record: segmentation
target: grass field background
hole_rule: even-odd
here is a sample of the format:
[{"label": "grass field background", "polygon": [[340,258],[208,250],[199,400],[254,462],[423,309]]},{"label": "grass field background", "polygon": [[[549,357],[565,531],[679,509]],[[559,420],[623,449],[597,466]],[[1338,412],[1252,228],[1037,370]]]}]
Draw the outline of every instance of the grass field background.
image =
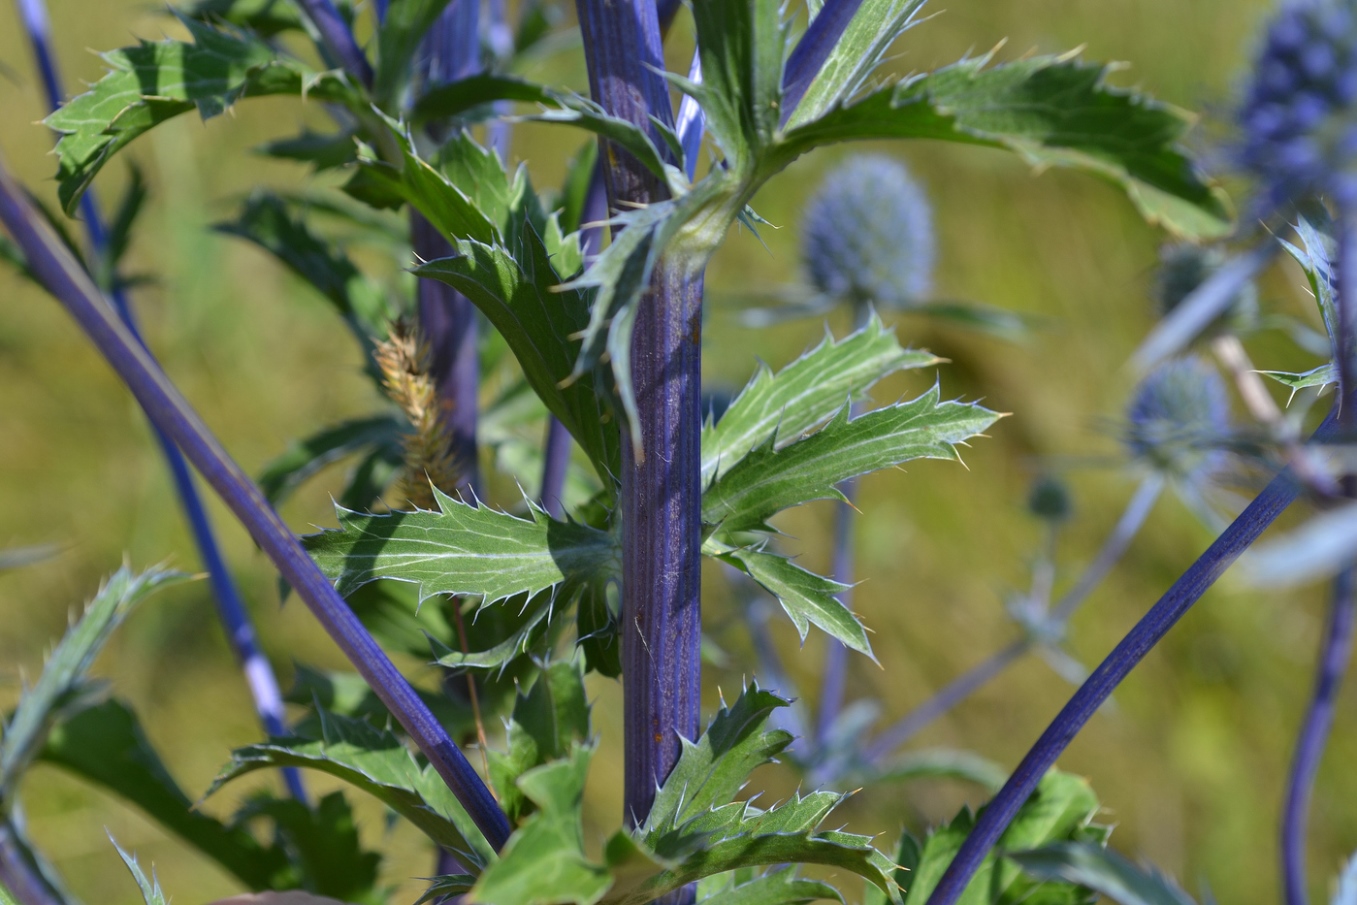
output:
[{"label": "grass field background", "polygon": [[[938,214],[940,296],[988,302],[1041,321],[1030,340],[1016,345],[913,318],[892,318],[902,339],[952,360],[935,373],[945,391],[1011,414],[965,452],[966,466],[930,461],[864,481],[857,609],[871,628],[881,666],[854,662],[851,693],[879,696],[886,718],[897,716],[1014,636],[1001,610],[1005,593],[1023,586],[1042,531],[1023,509],[1032,474],[1053,462],[1074,488],[1076,514],[1057,544],[1065,587],[1094,553],[1134,487],[1114,435],[1132,383],[1123,363],[1154,321],[1148,293],[1161,234],[1143,224],[1118,190],[1083,174],[1033,173],[1012,155],[932,144],[879,146],[907,161],[927,185]],[[1113,844],[1233,903],[1277,899],[1277,817],[1287,762],[1309,688],[1325,602],[1320,588],[1263,595],[1227,576],[1143,664],[1060,762],[1091,778],[1117,828]],[[170,374],[245,468],[255,471],[295,437],[378,406],[349,335],[321,299],[260,253],[208,229],[254,186],[305,187],[304,171],[249,154],[250,147],[324,118],[291,100],[253,100],[205,124],[187,115],[141,139],[129,153],[146,171],[153,195],[131,255],[132,269],[155,279],[134,295],[149,341]],[[10,702],[74,610],[120,562],[198,567],[156,449],[136,405],[56,304],[8,271],[0,270],[0,547],[58,543],[60,557],[0,576],[0,668]],[[1265,3],[1254,0],[1029,0],[1023,3],[950,0],[900,42],[895,68],[922,71],[1001,44],[1000,59],[1083,47],[1086,58],[1128,63],[1113,78],[1207,117],[1193,139],[1215,160]],[[204,581],[158,596],[127,624],[97,667],[136,706],[184,787],[200,795],[231,749],[258,737],[249,702],[214,617]],[[84,902],[122,905],[138,898],[104,831],[154,865],[176,903],[206,902],[236,889],[229,878],[115,800],[41,766],[28,777],[23,796],[32,834]],[[705,381],[737,389],[760,359],[780,366],[823,335],[819,320],[750,331],[735,316],[746,303],[795,279],[799,211],[824,168],[850,151],[837,148],[801,161],[763,190],[754,207],[779,229],[733,233],[709,272]],[[1091,667],[1209,542],[1211,533],[1167,495],[1127,557],[1075,621],[1072,648]],[[1012,766],[1073,690],[1039,660],[1030,659],[928,730],[916,745],[966,747]],[[51,140],[15,12],[0,5],[0,153],[41,198],[53,199]],[[298,601],[280,607],[271,567],[214,501],[221,537],[284,681],[297,661],[338,667],[341,658]],[[155,3],[53,0],[56,47],[70,87],[99,77],[102,64],[92,52],[177,31]],[[1357,696],[1345,693],[1320,777],[1312,828],[1314,894],[1322,893],[1357,837]],[[944,819],[977,791],[945,782],[885,788],[845,807],[851,827],[881,833]],[[592,772],[589,837],[596,841],[620,821],[618,686],[599,681],[595,716],[603,747]],[[428,847],[408,827],[386,832],[380,810],[360,799],[365,834],[385,847],[397,902],[410,901],[432,867]],[[709,671],[708,696],[733,695],[756,666],[731,625],[739,616],[713,571],[707,621],[733,657],[728,668]],[[581,135],[538,127],[518,130],[513,150],[548,185]],[[831,505],[817,504],[783,524],[808,567],[827,568]],[[334,523],[329,501],[344,476],[333,469],[287,504],[283,515],[300,531]],[[1271,308],[1311,316],[1297,272],[1279,267],[1264,280],[1262,296]],[[823,646],[779,624],[779,638],[796,676],[813,691]],[[1274,336],[1248,342],[1260,367],[1301,369],[1314,363]],[[582,86],[583,62],[575,50],[543,70],[542,77]],[[934,372],[889,381],[876,398],[923,391]],[[127,178],[119,160],[95,184],[107,205]],[[202,805],[225,814],[248,786],[242,782]]]}]

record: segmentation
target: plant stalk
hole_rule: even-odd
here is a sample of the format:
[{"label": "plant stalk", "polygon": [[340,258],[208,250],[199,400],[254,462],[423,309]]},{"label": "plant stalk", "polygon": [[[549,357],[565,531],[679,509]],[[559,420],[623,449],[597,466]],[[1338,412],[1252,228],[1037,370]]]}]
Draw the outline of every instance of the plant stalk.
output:
[{"label": "plant stalk", "polygon": [[[1114,689],[1225,571],[1298,496],[1300,485],[1290,469],[1283,470],[1174,584],[1084,682],[1022,760],[998,794],[981,813],[975,825],[927,901],[929,905],[954,905],[991,849],[1042,778]],[[1330,413],[1313,437],[1317,440],[1331,440],[1337,432],[1335,413]]]},{"label": "plant stalk", "polygon": [[784,70],[781,124],[785,126],[862,4],[862,0],[825,0],[823,6],[789,56]]},{"label": "plant stalk", "polygon": [[1281,823],[1281,848],[1284,893],[1287,905],[1307,905],[1305,860],[1307,827],[1312,791],[1320,760],[1332,726],[1337,694],[1352,651],[1354,622],[1357,617],[1357,569],[1349,567],[1335,577],[1328,627],[1321,647],[1316,685],[1299,736],[1289,776]]},{"label": "plant stalk", "polygon": [[[298,0],[298,5],[316,29],[323,46],[348,73],[353,76],[365,87],[371,88],[374,77],[372,68],[350,29],[331,0]],[[379,8],[379,17],[384,7],[383,3]]]},{"label": "plant stalk", "polygon": [[[679,758],[681,737],[696,739],[700,726],[700,508],[701,346],[702,272],[667,257],[661,259],[639,308],[632,347],[633,381],[640,414],[640,445],[623,442],[620,509],[622,528],[622,651],[624,682],[625,819],[635,826],[646,818],[657,790]],[[663,148],[650,117],[672,128],[673,114],[664,78],[659,22],[654,0],[576,0],[593,97],[609,113],[648,129]],[[616,147],[602,151],[610,209],[665,199],[665,187],[630,155]],[[689,888],[668,901],[691,901],[694,893]]]},{"label": "plant stalk", "polygon": [[510,833],[509,823],[486,786],[447,733],[324,576],[248,475],[235,463],[182,396],[128,330],[80,266],[33,207],[6,167],[0,162],[0,218],[42,284],[67,309],[136,398],[153,423],[173,441],[222,498],[291,585],[450,788],[490,844],[498,851]]},{"label": "plant stalk", "polygon": [[[283,700],[274,671],[258,645],[256,630],[225,562],[213,528],[188,464],[174,443],[153,425],[153,433],[160,447],[202,563],[207,572],[219,618],[229,644],[245,676],[259,720],[268,736],[279,737],[287,735]],[[59,109],[65,96],[50,44],[49,20],[44,0],[18,0],[21,14],[40,75],[49,110]],[[98,259],[107,254],[107,232],[92,189],[82,195],[81,211],[92,257]],[[137,327],[130,300],[112,273],[109,295],[117,312],[133,336],[150,353]],[[303,803],[308,798],[298,769],[286,766],[281,772],[290,794]]]}]

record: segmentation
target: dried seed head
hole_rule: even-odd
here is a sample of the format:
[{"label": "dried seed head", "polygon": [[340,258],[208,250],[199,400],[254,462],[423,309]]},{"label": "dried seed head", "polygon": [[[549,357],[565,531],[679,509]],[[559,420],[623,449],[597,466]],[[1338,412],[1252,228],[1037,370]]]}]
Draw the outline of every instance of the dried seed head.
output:
[{"label": "dried seed head", "polygon": [[451,494],[459,482],[460,471],[447,442],[446,419],[431,371],[432,355],[427,342],[418,328],[402,319],[389,324],[388,339],[377,343],[375,355],[387,394],[404,411],[413,429],[404,439],[405,468],[398,492],[401,498],[417,508],[432,509],[435,503],[431,485]]},{"label": "dried seed head", "polygon": [[1229,403],[1226,388],[1218,373],[1198,357],[1190,356],[1160,366],[1141,382],[1127,411],[1127,423],[1123,439],[1132,457],[1153,469],[1171,477],[1190,480],[1207,477],[1223,465],[1223,455],[1219,447],[1229,430]]},{"label": "dried seed head", "polygon": [[[1163,245],[1160,250],[1160,263],[1156,273],[1154,294],[1160,316],[1167,316],[1190,294],[1202,285],[1225,261],[1225,253],[1217,247],[1203,247],[1185,243]],[[1255,284],[1250,281],[1232,298],[1226,311],[1213,325],[1209,332],[1221,332],[1246,333],[1256,329],[1259,316],[1258,294]]]},{"label": "dried seed head", "polygon": [[833,298],[890,308],[906,307],[926,297],[931,290],[936,251],[931,208],[923,190],[899,161],[879,155],[862,155],[849,158],[830,173],[809,202],[803,220],[803,259],[813,285],[818,291]]},{"label": "dried seed head", "polygon": [[1272,18],[1237,119],[1243,135],[1239,156],[1241,164],[1258,178],[1265,191],[1265,202],[1274,209],[1314,194],[1327,195],[1344,207],[1357,202],[1357,0],[1291,0]]}]

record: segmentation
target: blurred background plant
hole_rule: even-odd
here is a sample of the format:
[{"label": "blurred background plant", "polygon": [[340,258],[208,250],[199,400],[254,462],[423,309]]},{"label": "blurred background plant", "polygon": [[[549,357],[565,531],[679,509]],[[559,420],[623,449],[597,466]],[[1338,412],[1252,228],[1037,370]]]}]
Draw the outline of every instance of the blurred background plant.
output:
[{"label": "blurred background plant", "polygon": [[[884,673],[863,662],[847,666],[845,700],[872,700],[883,718],[911,714],[1014,638],[1058,658],[1064,678],[1029,657],[916,734],[918,749],[970,749],[995,764],[1011,764],[1066,695],[1074,664],[1097,659],[1210,538],[1209,506],[1153,507],[1162,480],[1191,493],[1221,450],[1197,437],[1185,445],[1191,468],[1148,441],[1134,378],[1121,367],[1155,316],[1146,300],[1176,264],[1120,196],[1081,176],[1053,172],[1035,180],[1020,163],[981,150],[911,144],[907,166],[934,206],[937,298],[972,299],[1022,317],[1024,341],[1017,345],[939,318],[901,317],[900,340],[952,360],[939,375],[948,391],[1015,414],[966,455],[969,472],[926,463],[864,479],[854,607],[873,628]],[[237,201],[264,184],[295,195],[297,169],[244,151],[280,135],[279,118],[323,124],[321,112],[265,99],[239,108],[231,128],[185,120],[161,128],[134,150],[151,188],[141,228],[128,253],[130,272],[155,275],[143,289],[149,338],[171,373],[248,468],[261,472],[289,442],[383,405],[361,348],[286,267],[207,228],[266,208]],[[1117,848],[1145,855],[1178,877],[1203,877],[1224,901],[1276,888],[1273,827],[1324,607],[1318,592],[1279,602],[1227,581],[1136,675],[1061,762],[1066,769],[1091,774],[1117,823]],[[59,311],[7,269],[0,281],[0,453],[0,547],[59,544],[59,558],[0,574],[12,615],[0,637],[5,661],[37,672],[36,652],[61,629],[68,601],[82,598],[126,548],[134,562],[196,563],[138,412]],[[1112,8],[1067,0],[1038,15],[977,2],[954,3],[894,65],[900,71],[930,68],[1001,39],[1048,52],[1087,42],[1092,58],[1134,60],[1133,81],[1189,108],[1218,106],[1233,95],[1253,24],[1266,5],[1140,3]],[[170,590],[113,641],[98,671],[114,676],[187,790],[203,790],[228,750],[258,737],[220,632],[205,628],[206,588],[198,582]],[[205,900],[236,887],[227,875],[107,796],[40,765],[43,781],[24,791],[29,831],[80,894],[95,901],[138,901],[101,828],[154,864],[165,887]],[[801,213],[834,154],[796,165],[755,199],[763,218],[789,228],[733,238],[708,271],[713,293],[761,303],[797,269]],[[845,805],[854,826],[889,832],[941,821],[987,793],[957,776],[994,783],[992,765],[916,758],[923,781]],[[826,316],[840,336],[857,315],[846,308],[744,330],[732,309],[714,306],[706,335],[708,383],[743,384],[751,353],[782,363],[818,339]],[[272,573],[239,530],[218,519],[274,662],[342,665],[300,606],[275,607]],[[57,51],[73,82],[95,80],[102,64],[83,50],[179,28],[165,17],[129,3],[53,4]],[[1340,715],[1311,832],[1314,876],[1328,876],[1357,839],[1352,782],[1342,769],[1357,735]],[[725,688],[765,668],[734,625],[745,615],[747,591],[708,577],[710,652]],[[304,482],[280,478],[293,527],[331,523],[329,502],[381,467],[390,480],[401,451],[387,444],[382,453]],[[388,842],[383,883],[429,874],[428,850],[369,801],[353,800],[365,844]],[[1282,317],[1321,337],[1302,273],[1288,262],[1260,278],[1261,318]],[[0,105],[16,123],[45,115],[17,29],[0,29],[0,56],[12,78],[0,84]],[[410,292],[400,256],[340,210],[330,223],[372,279]],[[1243,329],[1233,320],[1222,329],[1268,368],[1306,371],[1315,361],[1282,331]],[[775,621],[766,637],[796,688],[818,689],[822,638],[799,650],[794,633]],[[541,411],[516,419],[492,378],[483,397],[505,439],[495,455],[530,457]],[[45,185],[49,134],[37,127],[7,131],[4,150],[29,185]],[[824,504],[786,518],[787,551],[830,551],[836,505]],[[1075,620],[1050,633],[1049,616],[1121,538],[1126,552]],[[580,57],[541,46],[514,64],[547,81],[583,85]],[[591,680],[595,725],[606,740],[619,734],[616,686]],[[598,829],[614,825],[618,790],[595,782],[586,806]],[[1058,474],[1072,504],[1053,505],[1049,482],[1033,521],[1025,506],[1033,476]],[[511,135],[510,157],[526,156],[562,135],[525,123]],[[874,396],[916,395],[932,374],[888,377]],[[207,813],[227,814],[249,780],[205,803]],[[1142,474],[1074,465],[1124,463],[1123,437]],[[675,41],[670,69],[686,69],[692,41]],[[1125,431],[1103,429],[1131,400]],[[566,174],[545,168],[533,180],[558,185]],[[1204,408],[1219,415],[1224,396],[1208,390]],[[302,198],[293,206],[321,218],[330,212]],[[798,780],[791,771],[768,782],[789,792]],[[1246,369],[1224,365],[1237,394]],[[590,491],[578,474],[576,503]],[[845,722],[828,735],[851,739]],[[336,786],[315,780],[318,798]]]}]

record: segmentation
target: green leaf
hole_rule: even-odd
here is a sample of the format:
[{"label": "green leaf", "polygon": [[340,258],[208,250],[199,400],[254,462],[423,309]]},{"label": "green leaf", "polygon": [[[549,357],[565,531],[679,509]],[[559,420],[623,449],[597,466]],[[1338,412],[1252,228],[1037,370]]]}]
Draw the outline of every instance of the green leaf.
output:
[{"label": "green leaf", "polygon": [[354,133],[347,131],[328,133],[313,132],[308,129],[293,138],[275,140],[256,147],[254,152],[274,158],[309,163],[318,172],[341,167],[354,163],[358,159]]},{"label": "green leaf", "polygon": [[408,420],[394,415],[382,415],[348,421],[324,429],[301,440],[294,441],[283,454],[270,461],[260,473],[257,480],[266,497],[276,506],[292,495],[302,484],[333,463],[364,450],[376,449],[399,460],[403,458],[402,438],[409,430]]},{"label": "green leaf", "polygon": [[590,733],[590,709],[579,664],[572,661],[558,661],[544,668],[529,691],[518,695],[507,731],[507,753],[488,752],[490,763],[489,775],[502,806],[512,822],[517,823],[533,811],[533,804],[517,785],[518,779],[531,769],[569,756],[575,744],[586,742]]},{"label": "green leaf", "polygon": [[794,869],[780,869],[741,883],[716,888],[698,900],[698,905],[793,905],[821,900],[844,901],[842,895],[832,887],[820,882],[797,877]]},{"label": "green leaf", "polygon": [[1294,392],[1300,389],[1311,387],[1324,387],[1337,384],[1338,380],[1336,369],[1332,363],[1328,363],[1305,372],[1291,372],[1267,370],[1256,371],[1290,388]]},{"label": "green leaf", "polygon": [[470,241],[457,243],[457,256],[431,261],[415,269],[416,276],[437,279],[452,286],[474,303],[507,341],[531,387],[587,453],[605,487],[611,489],[620,470],[620,440],[617,426],[607,409],[592,372],[575,372],[581,343],[575,337],[589,324],[589,302],[578,289],[559,286],[561,279],[552,266],[545,246],[529,223],[521,231],[522,254],[518,258],[503,246]]},{"label": "green leaf", "polygon": [[[192,18],[210,22],[223,21],[247,28],[266,38],[287,31],[302,31],[306,27],[295,3],[283,2],[279,0],[198,0],[184,10],[184,14]],[[335,5],[346,21],[352,23],[354,13],[351,0],[334,0]]]},{"label": "green leaf", "polygon": [[763,365],[716,423],[705,424],[701,437],[703,486],[738,463],[754,449],[777,437],[796,438],[831,418],[848,401],[862,400],[870,387],[889,374],[902,369],[929,367],[942,361],[928,352],[900,348],[895,336],[874,314],[866,326],[838,341],[832,335],[775,374]]},{"label": "green leaf", "polygon": [[494,856],[491,849],[441,778],[429,766],[419,764],[399,738],[389,731],[376,729],[368,723],[320,711],[321,739],[294,737],[234,750],[231,762],[219,773],[206,795],[211,795],[229,781],[256,770],[289,766],[310,768],[331,774],[368,793],[411,822],[436,843],[459,853],[466,866],[481,866]]},{"label": "green leaf", "polygon": [[489,73],[480,73],[469,77],[438,85],[423,93],[413,106],[410,115],[412,123],[421,124],[433,120],[446,120],[463,115],[477,108],[503,101],[520,102],[554,106],[556,102],[553,93],[542,85],[512,76]]},{"label": "green leaf", "polygon": [[590,860],[584,852],[581,807],[585,780],[593,748],[576,744],[568,757],[530,770],[519,777],[516,784],[524,796],[536,806],[536,812],[511,836],[497,860],[488,865],[464,900],[469,905],[559,905],[563,903],[595,905],[612,883],[608,869]]},{"label": "green leaf", "polygon": [[263,847],[245,827],[229,827],[197,809],[171,775],[143,731],[135,713],[120,701],[110,700],[80,712],[57,725],[49,735],[39,760],[63,769],[130,802],[167,829],[221,865],[252,890],[277,888],[287,860],[282,851]]},{"label": "green leaf", "polygon": [[450,0],[394,0],[388,6],[387,13],[377,30],[377,61],[374,80],[374,94],[379,105],[389,109],[409,84],[413,62],[421,41]]},{"label": "green leaf", "polygon": [[453,874],[434,877],[426,890],[414,905],[423,905],[427,902],[447,901],[449,897],[454,901],[461,901],[457,897],[469,892],[476,880],[474,876],[466,874]]},{"label": "green leaf", "polygon": [[21,905],[18,901],[4,884],[0,882],[0,905]]},{"label": "green leaf", "polygon": [[[1095,897],[1077,887],[1056,890],[1046,889],[1023,874],[1019,868],[1001,857],[1002,853],[1025,850],[1061,841],[1103,841],[1106,832],[1091,823],[1099,807],[1096,796],[1083,778],[1053,770],[1044,778],[1001,837],[995,851],[988,854],[959,899],[963,905],[1015,905],[1037,901],[1032,895],[1039,890],[1042,903],[1085,903],[1091,905]],[[976,819],[966,807],[948,824],[930,831],[912,874],[905,905],[920,905],[926,901],[974,825]]]},{"label": "green leaf", "polygon": [[130,243],[133,228],[148,196],[146,184],[139,167],[132,165],[129,169],[129,182],[108,226],[106,247],[101,264],[103,272],[103,286],[115,285],[120,265]]},{"label": "green leaf", "polygon": [[264,41],[247,33],[229,34],[185,18],[184,23],[194,38],[193,44],[170,40],[125,48],[102,55],[110,71],[88,91],[70,100],[45,121],[61,136],[57,144],[59,195],[64,211],[73,217],[81,196],[103,165],[117,152],[152,127],[194,108],[205,119],[223,112],[243,96],[291,94],[363,108],[365,101],[341,72],[316,73],[294,60],[282,58]]},{"label": "green leaf", "polygon": [[942,402],[937,384],[917,399],[879,409],[850,420],[850,405],[844,404],[837,415],[819,431],[778,448],[776,437],[770,437],[714,480],[703,492],[703,521],[727,532],[767,528],[766,520],[779,511],[818,499],[844,499],[836,485],[849,478],[923,458],[959,459],[954,446],[982,433],[1000,417],[976,404]]},{"label": "green leaf", "polygon": [[1072,842],[1064,842],[1026,851],[1006,853],[1008,857],[1036,879],[1059,880],[1089,888],[1120,905],[1196,905],[1195,901],[1157,870],[1139,867],[1117,853],[1095,844]]},{"label": "green leaf", "polygon": [[719,552],[719,558],[742,570],[767,591],[775,596],[796,627],[803,642],[808,632],[809,624],[813,624],[851,648],[872,656],[865,629],[857,619],[835,596],[849,587],[801,568],[786,558],[761,549],[749,548],[727,549]]},{"label": "green leaf", "polygon": [[1183,113],[1134,92],[1112,88],[1104,82],[1109,69],[1063,56],[1032,58],[989,67],[990,57],[969,60],[877,90],[852,103],[842,104],[787,132],[769,162],[777,170],[813,147],[840,141],[903,138],[927,138],[1010,149],[1038,168],[1073,167],[1099,175],[1122,187],[1145,218],[1185,237],[1201,239],[1224,235],[1230,228],[1230,214],[1220,192],[1200,176],[1178,145],[1190,123]]},{"label": "green leaf", "polygon": [[761,0],[694,0],[692,6],[703,75],[700,85],[677,77],[672,80],[701,104],[708,129],[724,153],[730,166],[738,172],[746,172],[756,155],[774,140],[781,114],[782,85],[786,32],[779,5]]},{"label": "green leaf", "polygon": [[[556,609],[568,606],[570,601],[550,590],[532,596],[518,595],[490,612],[500,615],[510,614],[511,624],[496,626],[497,631],[485,633],[495,641],[487,648],[473,649],[469,640],[467,650],[451,646],[433,637],[429,638],[436,664],[449,669],[502,669],[516,658],[530,654],[549,633],[551,617]],[[486,614],[478,614],[476,621],[477,627],[486,620]]]},{"label": "green leaf", "polygon": [[485,506],[465,504],[434,490],[440,512],[421,511],[374,515],[337,510],[341,528],[302,538],[304,545],[325,574],[345,593],[379,578],[418,583],[422,597],[437,594],[477,597],[490,604],[521,593],[531,595],[568,582],[581,582],[616,571],[615,539],[608,534],[580,524],[554,521],[535,505],[529,504],[530,519],[522,519]]},{"label": "green leaf", "polygon": [[745,784],[754,769],[771,761],[793,741],[793,736],[782,730],[764,731],[764,726],[774,709],[788,705],[787,701],[753,684],[745,689],[735,704],[721,709],[696,743],[681,737],[682,750],[678,761],[656,796],[649,815],[639,830],[648,845],[655,848],[663,835],[714,807],[728,803]]},{"label": "green leaf", "polygon": [[[284,696],[286,701],[309,708],[312,715],[301,720],[296,727],[297,734],[309,737],[322,734],[320,712],[361,720],[373,725],[393,725],[393,717],[363,678],[356,673],[317,670],[302,664],[297,664],[293,685]],[[416,688],[416,692],[451,736],[457,737],[475,730],[474,715],[468,703],[455,701],[448,695]],[[431,604],[423,610],[436,609]],[[425,652],[421,651],[413,655],[424,656]]]},{"label": "green leaf", "polygon": [[817,73],[812,76],[812,82],[788,122],[788,127],[793,128],[817,119],[834,108],[851,100],[867,82],[895,41],[913,24],[914,16],[924,4],[924,0],[864,0],[846,29]]},{"label": "green leaf", "polygon": [[1315,222],[1303,215],[1297,217],[1296,231],[1301,241],[1300,247],[1280,238],[1276,239],[1281,245],[1301,266],[1305,273],[1311,292],[1331,341],[1336,334],[1335,327],[1336,319],[1334,259],[1334,241],[1328,233],[1333,225],[1327,222],[1327,213],[1320,208],[1312,212]]},{"label": "green leaf", "polygon": [[295,886],[321,896],[356,905],[382,905],[386,900],[385,890],[378,888],[381,853],[364,850],[361,844],[357,824],[347,801],[341,792],[336,791],[322,797],[313,808],[295,799],[266,796],[249,800],[237,816],[238,823],[263,817],[272,821],[280,843],[290,853],[295,873]]},{"label": "green leaf", "polygon": [[0,800],[11,802],[15,784],[30,762],[41,750],[53,725],[63,714],[88,705],[89,684],[86,675],[93,661],[113,632],[134,607],[156,590],[188,580],[185,574],[154,568],[136,575],[126,566],[108,578],[82,616],[68,631],[50,655],[37,682],[24,691],[0,741]]},{"label": "green leaf", "polygon": [[146,905],[168,905],[168,900],[161,889],[157,879],[154,875],[148,880],[134,856],[127,853],[120,847],[110,833],[109,838],[133,877],[138,886]]},{"label": "green leaf", "polygon": [[303,218],[294,215],[288,202],[279,196],[261,191],[248,199],[236,219],[216,224],[215,229],[219,232],[245,239],[273,255],[282,264],[313,287],[328,300],[345,319],[366,350],[371,347],[370,337],[384,335],[386,323],[395,313],[382,287],[368,279],[340,248],[310,230]]}]

